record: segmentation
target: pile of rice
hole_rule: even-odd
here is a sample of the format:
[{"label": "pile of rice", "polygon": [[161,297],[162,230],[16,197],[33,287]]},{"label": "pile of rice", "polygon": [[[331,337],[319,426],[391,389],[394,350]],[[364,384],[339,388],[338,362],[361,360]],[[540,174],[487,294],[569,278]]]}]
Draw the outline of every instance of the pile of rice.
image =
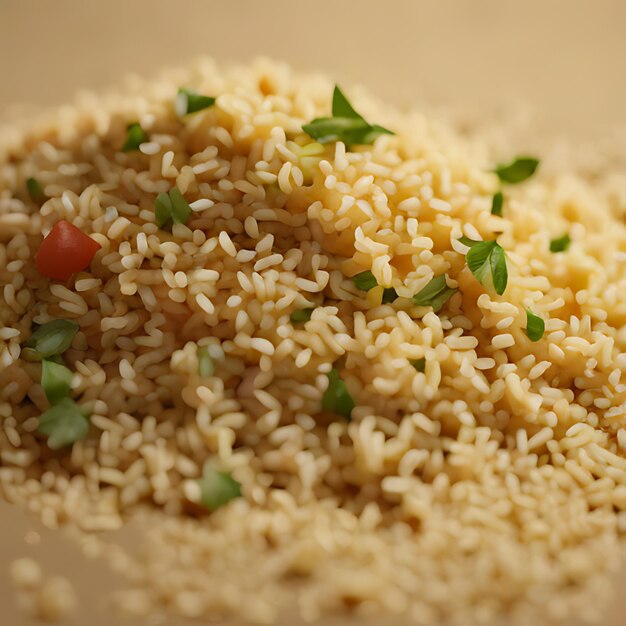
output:
[{"label": "pile of rice", "polygon": [[[323,77],[296,75],[284,66],[262,61],[224,73],[207,60],[154,82],[130,81],[121,95],[87,96],[31,130],[6,136],[0,154],[0,489],[6,498],[23,506],[52,528],[70,524],[85,532],[115,530],[136,517],[146,520],[144,549],[134,553],[115,552],[115,561],[128,580],[118,602],[132,613],[149,613],[159,607],[188,617],[238,617],[267,624],[297,611],[306,620],[349,612],[359,616],[395,614],[418,624],[486,622],[500,613],[521,621],[539,611],[547,619],[593,618],[601,608],[626,523],[626,285],[626,187],[544,169],[522,186],[507,188],[504,218],[490,214],[492,194],[500,187],[493,164],[514,154],[498,154],[417,113],[402,114],[355,89],[345,89],[357,112],[397,133],[348,150],[341,141],[310,157],[302,148],[312,142],[301,125],[329,113],[333,82]],[[48,406],[39,382],[40,366],[19,358],[34,325],[58,318],[75,320],[81,327],[65,360],[75,373],[72,396],[94,406],[89,435],[66,450],[51,451],[37,431],[38,417]],[[60,218],[70,221],[102,245],[90,268],[63,284],[40,277],[32,261],[43,237]],[[468,270],[459,236],[492,240],[496,233],[508,256],[509,282],[503,297],[483,287]],[[192,506],[194,486],[207,459],[242,483],[242,496],[210,515]],[[194,209],[188,223],[163,232],[155,225],[154,198],[176,184]],[[350,422],[321,409],[328,373],[337,360],[355,405]],[[413,304],[410,297],[443,272],[460,288],[439,314]],[[181,85],[218,98],[215,106],[181,119],[175,112],[176,91]],[[350,277],[366,269],[402,297],[381,305],[379,290],[358,290]],[[122,153],[127,123],[139,121],[150,137],[138,152]],[[534,344],[526,336],[526,307],[547,320],[544,338]],[[49,199],[40,208],[24,195],[25,181],[31,176],[40,181]],[[197,346],[206,346],[216,366],[210,379],[198,375]],[[548,243],[568,231],[573,241],[567,253],[553,254]],[[314,307],[311,321],[292,324],[292,311]],[[409,360],[426,357],[425,372],[416,371]],[[108,552],[87,539],[82,543],[94,553]]]}]

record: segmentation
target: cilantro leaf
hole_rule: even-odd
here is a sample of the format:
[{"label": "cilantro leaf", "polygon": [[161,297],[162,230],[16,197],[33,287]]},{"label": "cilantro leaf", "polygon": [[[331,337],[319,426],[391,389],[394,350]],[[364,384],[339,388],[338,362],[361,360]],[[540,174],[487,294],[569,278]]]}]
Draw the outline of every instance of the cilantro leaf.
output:
[{"label": "cilantro leaf", "polygon": [[89,420],[78,405],[71,399],[66,397],[54,405],[40,416],[39,421],[38,432],[48,436],[47,443],[49,448],[56,450],[69,445],[85,437],[89,429],[90,424]]}]

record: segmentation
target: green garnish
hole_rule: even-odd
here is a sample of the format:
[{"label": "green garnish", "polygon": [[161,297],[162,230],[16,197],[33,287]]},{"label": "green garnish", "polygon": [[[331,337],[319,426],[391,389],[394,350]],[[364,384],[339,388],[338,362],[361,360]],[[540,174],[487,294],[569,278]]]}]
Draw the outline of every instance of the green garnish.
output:
[{"label": "green garnish", "polygon": [[177,187],[173,187],[168,193],[161,192],[157,196],[155,203],[155,213],[156,223],[159,228],[165,228],[170,227],[172,223],[177,224],[186,224],[192,212],[191,208]]},{"label": "green garnish", "polygon": [[352,279],[356,287],[361,290],[366,292],[378,285],[376,279],[373,275],[371,271],[368,270],[355,275]]},{"label": "green garnish", "polygon": [[502,295],[506,288],[508,280],[508,274],[506,262],[506,256],[504,250],[495,240],[477,242],[464,237],[459,240],[466,245],[470,245],[470,249],[467,253],[466,258],[467,265],[474,276],[482,285],[488,286],[486,283],[489,277],[497,294]]},{"label": "green garnish", "polygon": [[314,310],[313,308],[306,308],[304,309],[298,310],[291,313],[290,317],[291,323],[303,323],[309,321]]},{"label": "green garnish", "polygon": [[503,196],[502,192],[498,191],[498,192],[494,194],[492,201],[491,214],[499,216],[502,216],[503,200]]},{"label": "green garnish", "polygon": [[334,367],[327,375],[329,380],[329,384],[327,389],[324,393],[322,400],[322,408],[326,411],[332,412],[341,415],[350,421],[352,409],[356,405],[350,394],[344,381],[341,379],[339,371]]},{"label": "green garnish", "polygon": [[398,294],[394,288],[384,288],[382,299],[382,304],[390,303],[394,302],[398,297]]},{"label": "green garnish", "polygon": [[41,415],[39,419],[38,433],[39,432],[48,436],[47,443],[49,448],[56,450],[71,444],[83,438],[88,432],[90,423],[88,418],[80,407],[71,399],[65,397]]},{"label": "green garnish", "polygon": [[332,109],[332,117],[317,118],[302,127],[303,131],[321,144],[337,141],[342,141],[348,146],[358,144],[372,144],[377,137],[383,134],[396,134],[380,125],[371,125],[359,114],[355,111],[337,85],[336,85],[333,92]]},{"label": "green garnish", "polygon": [[198,479],[197,483],[200,489],[200,504],[212,512],[217,510],[232,500],[241,496],[241,487],[240,483],[233,479],[230,473],[219,471],[213,468],[209,464],[205,464],[202,478]]},{"label": "green garnish", "polygon": [[26,343],[26,347],[32,349],[34,352],[29,353],[32,358],[38,360],[59,355],[66,351],[70,346],[79,328],[75,322],[63,319],[57,319],[44,324],[34,331]]},{"label": "green garnish", "polygon": [[526,333],[530,340],[534,342],[538,341],[543,337],[545,330],[545,324],[544,320],[540,317],[531,312],[530,310],[526,309],[527,320]]},{"label": "green garnish", "polygon": [[423,357],[419,359],[414,359],[409,361],[412,366],[419,372],[423,373],[425,371],[426,359]]},{"label": "green garnish", "polygon": [[214,363],[208,351],[207,347],[199,347],[197,351],[198,365],[198,372],[201,377],[206,378],[211,377],[214,373]]},{"label": "green garnish", "polygon": [[70,391],[73,374],[64,364],[48,359],[43,359],[42,364],[41,384],[48,400],[51,405],[55,405],[68,396]]},{"label": "green garnish", "polygon": [[39,204],[43,204],[48,198],[44,192],[43,188],[39,182],[33,177],[29,177],[26,181],[27,190],[31,198],[34,202]]},{"label": "green garnish", "polygon": [[503,183],[516,184],[524,181],[534,174],[539,164],[539,160],[533,157],[518,157],[508,164],[502,164],[497,166],[494,171]]},{"label": "green garnish", "polygon": [[132,123],[127,126],[127,134],[125,142],[122,148],[122,152],[128,152],[138,150],[140,145],[148,140],[148,136],[139,123]]},{"label": "green garnish", "polygon": [[447,286],[445,273],[435,277],[419,292],[413,296],[414,303],[419,306],[432,306],[433,312],[437,313],[457,290]]},{"label": "green garnish", "polygon": [[571,241],[569,234],[565,233],[562,237],[555,239],[551,240],[550,245],[550,251],[554,253],[559,252],[564,252],[569,248]]},{"label": "green garnish", "polygon": [[216,98],[199,94],[195,90],[184,88],[179,88],[176,103],[176,111],[181,117],[210,107],[215,104]]}]

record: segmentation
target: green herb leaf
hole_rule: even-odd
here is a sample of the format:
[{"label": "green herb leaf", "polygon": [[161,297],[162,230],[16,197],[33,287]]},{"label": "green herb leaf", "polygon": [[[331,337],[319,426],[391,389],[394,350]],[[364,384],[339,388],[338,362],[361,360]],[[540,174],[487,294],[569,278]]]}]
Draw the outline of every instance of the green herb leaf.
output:
[{"label": "green herb leaf", "polygon": [[502,216],[503,202],[503,196],[502,192],[498,191],[493,197],[492,201],[491,214],[499,216]]},{"label": "green herb leaf", "polygon": [[122,148],[122,152],[128,152],[138,150],[140,145],[148,140],[148,136],[139,123],[133,123],[127,126],[127,134],[125,142]]},{"label": "green herb leaf", "polygon": [[342,141],[347,145],[370,144],[374,142],[377,137],[383,134],[394,134],[393,132],[379,125],[371,125],[359,114],[353,108],[338,86],[334,87],[332,107],[332,117],[317,118],[302,127],[304,132],[320,143],[327,143],[335,141]]},{"label": "green herb leaf", "polygon": [[169,192],[169,196],[171,201],[172,207],[171,215],[172,219],[175,224],[186,224],[192,212],[191,208],[184,198],[182,194],[177,187],[173,187]]},{"label": "green herb leaf", "polygon": [[180,224],[186,224],[192,212],[191,208],[177,187],[173,187],[168,194],[162,192],[158,194],[155,203],[155,219],[156,223],[159,228],[169,228],[171,223]]},{"label": "green herb leaf", "polygon": [[48,400],[51,405],[56,404],[69,395],[73,374],[66,366],[51,359],[43,359],[42,364],[41,384]]},{"label": "green herb leaf", "polygon": [[309,321],[315,308],[304,308],[306,309],[297,310],[291,313],[290,318],[292,323],[303,323]]},{"label": "green herb leaf", "polygon": [[163,228],[171,221],[172,205],[169,195],[166,193],[162,192],[157,195],[155,203],[155,211],[156,223],[159,228]]},{"label": "green herb leaf", "polygon": [[423,357],[419,359],[414,359],[409,361],[412,366],[419,372],[423,372],[425,371],[426,359]]},{"label": "green herb leaf", "polygon": [[545,324],[544,320],[540,317],[531,312],[530,310],[526,309],[527,320],[526,333],[530,340],[534,342],[538,341],[543,337],[545,330]]},{"label": "green herb leaf", "polygon": [[39,204],[43,204],[48,198],[44,192],[43,188],[39,182],[33,177],[29,177],[26,182],[27,190],[31,198],[35,203]]},{"label": "green herb leaf", "polygon": [[506,263],[506,255],[500,245],[494,240],[490,241],[484,241],[472,246],[466,256],[467,265],[474,276],[481,284],[488,286],[487,278],[491,277],[491,281],[494,289],[498,295],[502,295],[506,288],[508,280],[508,273]]},{"label": "green herb leaf", "polygon": [[176,103],[176,108],[177,112],[181,117],[210,107],[215,104],[216,98],[199,94],[195,90],[184,88],[179,88]]},{"label": "green herb leaf", "polygon": [[342,416],[350,421],[352,409],[356,406],[351,396],[344,381],[341,379],[339,371],[334,367],[328,374],[329,384],[327,389],[324,393],[322,400],[322,408],[326,411],[332,412]]},{"label": "green herb leaf", "polygon": [[463,236],[458,239],[458,241],[467,246],[471,248],[472,247],[478,244],[482,243],[482,241],[477,240],[473,240],[465,236]]},{"label": "green herb leaf", "polygon": [[394,288],[384,288],[382,299],[383,304],[394,302],[398,298],[398,294]]},{"label": "green herb leaf", "polygon": [[207,347],[199,347],[197,351],[198,365],[198,371],[200,376],[204,378],[210,378],[214,373],[214,363],[208,351]]},{"label": "green herb leaf", "polygon": [[431,306],[435,313],[439,312],[444,305],[457,290],[447,286],[445,273],[435,277],[419,292],[413,296],[413,300],[417,306]]},{"label": "green herb leaf", "polygon": [[63,319],[57,319],[44,324],[34,331],[26,343],[26,347],[34,350],[39,358],[46,358],[61,354],[69,348],[79,328],[75,322]]},{"label": "green herb leaf", "polygon": [[352,279],[354,283],[357,288],[366,292],[378,285],[376,280],[371,271],[368,270],[355,275]]},{"label": "green herb leaf", "polygon": [[559,252],[564,252],[569,248],[571,241],[569,234],[565,233],[562,237],[555,239],[551,240],[550,245],[550,251],[554,253]]},{"label": "green herb leaf", "polygon": [[202,478],[198,479],[197,483],[200,489],[200,503],[211,512],[214,512],[232,500],[241,496],[241,487],[240,483],[233,479],[230,473],[219,471],[213,468],[209,464],[205,464]]},{"label": "green herb leaf", "polygon": [[516,184],[524,181],[534,174],[539,164],[539,160],[532,157],[519,157],[507,164],[501,164],[496,167],[495,172],[503,183]]},{"label": "green herb leaf", "polygon": [[40,416],[39,421],[38,432],[48,436],[47,444],[49,448],[56,450],[71,444],[83,438],[88,433],[90,422],[81,409],[72,399],[66,397],[50,408]]}]

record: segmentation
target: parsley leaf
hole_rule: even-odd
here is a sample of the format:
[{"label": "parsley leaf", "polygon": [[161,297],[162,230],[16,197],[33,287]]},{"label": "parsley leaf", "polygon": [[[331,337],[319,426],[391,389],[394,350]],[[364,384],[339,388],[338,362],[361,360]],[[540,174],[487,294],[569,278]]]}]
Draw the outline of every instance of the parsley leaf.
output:
[{"label": "parsley leaf", "polygon": [[201,377],[206,378],[211,377],[214,373],[214,363],[208,351],[207,347],[199,347],[197,351],[198,365],[198,372]]},{"label": "parsley leaf", "polygon": [[35,203],[39,204],[43,204],[48,198],[44,192],[43,188],[39,182],[34,177],[29,177],[26,181],[27,190],[31,198]]},{"label": "parsley leaf", "polygon": [[376,279],[373,275],[371,271],[368,270],[355,275],[352,279],[354,283],[357,288],[366,292],[378,285]]},{"label": "parsley leaf", "polygon": [[127,130],[127,134],[125,142],[122,148],[122,152],[128,152],[138,150],[140,145],[148,140],[148,136],[139,123],[133,123],[128,125]]},{"label": "parsley leaf", "polygon": [[51,359],[43,359],[42,364],[41,385],[50,404],[53,405],[58,403],[69,395],[73,374],[64,364],[55,361]]},{"label": "parsley leaf", "polygon": [[396,134],[382,126],[369,124],[361,115],[356,112],[338,86],[335,86],[333,94],[332,111],[332,117],[317,118],[302,127],[303,131],[321,144],[336,141],[342,141],[348,146],[358,144],[372,144],[377,137],[383,134]]},{"label": "parsley leaf", "polygon": [[26,347],[33,350],[35,353],[30,356],[37,360],[50,357],[61,354],[69,348],[79,328],[78,324],[72,321],[61,319],[57,319],[44,324],[34,331],[26,343]]},{"label": "parsley leaf", "polygon": [[569,248],[571,241],[569,234],[565,233],[562,237],[551,240],[550,245],[550,251],[554,253],[559,252],[564,252]]},{"label": "parsley leaf", "polygon": [[314,308],[304,308],[306,309],[297,310],[291,313],[290,317],[291,323],[303,323],[309,321],[314,310]]},{"label": "parsley leaf", "polygon": [[384,288],[382,296],[382,304],[390,303],[394,302],[398,298],[398,294],[394,288]]},{"label": "parsley leaf", "polygon": [[203,476],[196,481],[200,489],[200,504],[212,512],[214,512],[232,500],[241,496],[241,484],[232,478],[231,473],[219,471],[207,464],[204,465]]},{"label": "parsley leaf", "polygon": [[156,223],[159,228],[169,228],[173,224],[186,224],[192,212],[191,208],[177,187],[173,187],[167,194],[163,192],[159,193],[155,201],[155,219]]},{"label": "parsley leaf", "polygon": [[341,378],[338,370],[334,367],[327,375],[329,380],[329,384],[327,389],[324,393],[322,400],[322,408],[326,411],[336,413],[350,420],[352,410],[355,405],[355,403],[349,392],[345,383]]},{"label": "parsley leaf", "polygon": [[38,433],[39,432],[48,436],[47,443],[49,448],[56,450],[71,444],[81,439],[87,434],[90,424],[89,420],[78,405],[72,399],[65,397],[41,415],[39,419]]},{"label": "parsley leaf", "polygon": [[502,216],[503,200],[503,195],[501,191],[498,191],[493,197],[492,201],[491,214],[499,216]]},{"label": "parsley leaf", "polygon": [[180,117],[211,107],[215,104],[216,98],[199,94],[194,90],[180,87],[176,100],[176,111]]},{"label": "parsley leaf", "polygon": [[425,371],[426,359],[423,357],[419,359],[413,359],[409,361],[412,366],[418,371],[416,372],[421,372],[423,373]]},{"label": "parsley leaf", "polygon": [[543,337],[545,330],[545,324],[544,320],[540,317],[531,312],[530,310],[526,309],[527,320],[526,333],[530,340],[534,342],[538,341]]},{"label": "parsley leaf", "polygon": [[501,164],[496,167],[495,172],[503,183],[516,184],[523,182],[533,175],[539,164],[539,160],[533,157],[519,157],[507,164]]},{"label": "parsley leaf", "polygon": [[502,295],[506,288],[508,280],[508,275],[505,252],[499,244],[494,240],[474,243],[467,253],[466,258],[467,265],[474,276],[480,283],[486,286],[487,279],[490,277],[494,288],[498,295]]},{"label": "parsley leaf", "polygon": [[435,313],[439,312],[444,305],[457,290],[447,286],[445,273],[442,275],[435,277],[421,290],[417,294],[413,296],[414,303],[419,306],[431,306]]}]

